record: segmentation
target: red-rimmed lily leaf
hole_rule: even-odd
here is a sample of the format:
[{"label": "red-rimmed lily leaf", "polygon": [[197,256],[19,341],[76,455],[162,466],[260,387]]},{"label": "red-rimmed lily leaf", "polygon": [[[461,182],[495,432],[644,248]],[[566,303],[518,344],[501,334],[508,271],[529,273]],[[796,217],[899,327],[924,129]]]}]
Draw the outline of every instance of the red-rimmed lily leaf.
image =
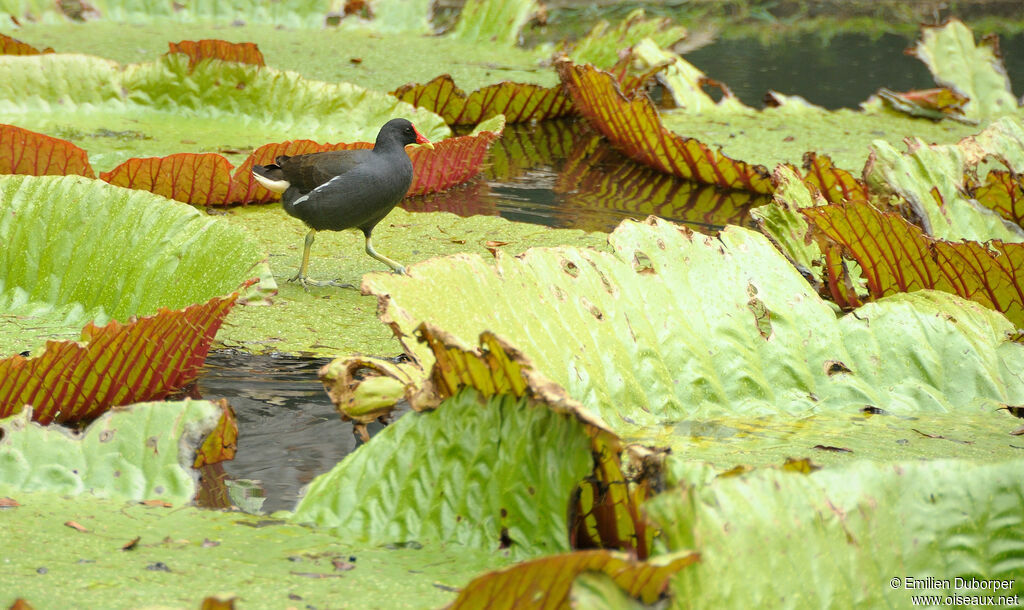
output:
[{"label": "red-rimmed lily leaf", "polygon": [[254,164],[262,165],[274,162],[277,156],[284,155],[292,156],[334,150],[341,150],[359,148],[370,148],[373,144],[364,142],[329,144],[321,144],[311,140],[296,140],[279,143],[271,143],[265,144],[256,149],[235,171],[233,177],[234,187],[228,202],[265,203],[279,200],[280,194],[274,193],[261,186],[251,175],[251,169]]},{"label": "red-rimmed lily leaf", "polygon": [[448,125],[472,125],[502,113],[508,123],[536,121],[562,117],[573,113],[572,102],[561,86],[549,87],[526,83],[503,82],[487,86],[468,94],[456,86],[453,78],[448,74],[443,74],[425,84],[407,84],[393,91],[392,95],[415,106],[425,108],[443,117]]},{"label": "red-rimmed lily leaf", "polygon": [[975,199],[984,206],[997,212],[1004,218],[1024,227],[1024,174],[1014,174],[1008,171],[992,170],[986,177],[985,183],[973,190],[972,194]]},{"label": "red-rimmed lily leaf", "polygon": [[998,48],[998,38],[985,36],[976,46],[973,33],[965,24],[955,18],[940,26],[923,27],[921,40],[909,53],[921,59],[932,73],[937,84],[950,88],[969,100],[963,107],[965,117],[975,118],[1012,112],[1017,106]]},{"label": "red-rimmed lily leaf", "polygon": [[67,141],[35,132],[12,125],[0,124],[0,173],[5,174],[48,175],[80,175],[88,177],[94,177],[86,151]]},{"label": "red-rimmed lily leaf", "polygon": [[198,41],[184,40],[177,43],[169,42],[169,54],[180,53],[189,56],[189,70],[193,69],[201,60],[214,59],[262,66],[266,65],[262,54],[255,43],[249,42],[234,43],[217,39],[204,39]]},{"label": "red-rimmed lily leaf", "polygon": [[[746,224],[751,209],[766,202],[767,198],[747,191],[721,189],[712,185],[700,184],[663,173],[632,161],[613,149],[602,145],[603,140],[600,136],[594,135],[588,139],[577,140],[552,189],[567,201],[593,210],[612,209],[635,215],[657,215],[710,226],[741,225]],[[579,218],[576,227],[588,230],[610,231],[621,221],[621,216],[610,217],[615,221],[609,226],[607,222],[609,218],[594,214],[591,218]]]},{"label": "red-rimmed lily leaf", "polygon": [[[859,264],[871,297],[878,299],[889,294],[925,289],[934,289],[952,293],[979,303],[1003,313],[1018,326],[1024,325],[1024,245],[993,240],[985,244],[972,241],[952,242],[930,238],[921,229],[894,213],[881,212],[868,203],[858,202],[806,208],[801,211],[813,225],[819,238],[824,238],[823,250],[828,250],[829,242],[840,245],[844,254]],[[844,282],[844,278],[832,276],[828,280],[833,284]]]},{"label": "red-rimmed lily leaf", "polygon": [[450,138],[436,143],[433,150],[422,147],[411,147],[408,152],[414,168],[414,179],[407,196],[420,195],[442,191],[468,180],[479,173],[488,150],[493,142],[501,136],[505,123],[503,115],[498,115],[479,125],[471,135]]},{"label": "red-rimmed lily leaf", "polygon": [[237,420],[233,410],[225,399],[220,399],[217,403],[223,413],[217,425],[207,436],[196,452],[196,456],[192,466],[197,469],[206,466],[233,459],[237,450],[238,428]]},{"label": "red-rimmed lily leaf", "polygon": [[468,584],[449,608],[453,610],[473,608],[507,609],[551,609],[568,607],[570,588],[578,576],[588,572],[600,572],[612,578],[617,585],[631,596],[647,604],[655,603],[667,589],[670,577],[699,560],[699,554],[694,552],[676,552],[643,562],[614,551],[595,550],[550,556],[522,563],[478,577]]},{"label": "red-rimmed lily leaf", "polygon": [[558,72],[568,89],[578,111],[617,148],[632,159],[661,171],[686,179],[727,188],[741,189],[763,194],[771,193],[772,187],[768,171],[763,167],[732,159],[700,142],[671,132],[664,127],[652,102],[641,91],[629,98],[623,95],[612,75],[590,66],[573,64],[564,58],[557,62]]},{"label": "red-rimmed lily leaf", "polygon": [[951,118],[957,120],[965,120],[963,107],[969,100],[966,96],[946,87],[918,90],[904,92],[897,92],[883,88],[878,91],[878,95],[896,109],[910,115],[933,119]]},{"label": "red-rimmed lily leaf", "polygon": [[40,50],[28,44],[0,33],[0,55],[31,55],[52,53],[55,51],[51,48]]},{"label": "red-rimmed lily leaf", "polygon": [[834,166],[830,156],[808,152],[804,157],[803,168],[805,172],[803,179],[805,184],[816,189],[828,203],[838,203],[844,201],[868,201],[868,189],[866,184],[861,180],[853,176],[850,172]]},{"label": "red-rimmed lily leaf", "polygon": [[101,179],[117,186],[147,191],[169,198],[189,203],[207,205],[228,203],[232,185],[231,163],[224,157],[215,153],[196,154],[192,153],[179,153],[164,157],[136,158],[128,160],[108,172],[101,173]]},{"label": "red-rimmed lily leaf", "polygon": [[193,379],[204,361],[217,330],[232,307],[238,295],[234,293],[226,297],[215,297],[206,303],[193,305],[182,310],[160,309],[157,314],[122,323],[115,320],[104,326],[87,325],[82,332],[81,341],[48,341],[42,355],[27,358],[17,354],[0,362],[0,419],[16,413],[26,405],[33,406],[33,419],[44,425],[53,422],[75,422],[95,418],[114,406],[161,399]]}]

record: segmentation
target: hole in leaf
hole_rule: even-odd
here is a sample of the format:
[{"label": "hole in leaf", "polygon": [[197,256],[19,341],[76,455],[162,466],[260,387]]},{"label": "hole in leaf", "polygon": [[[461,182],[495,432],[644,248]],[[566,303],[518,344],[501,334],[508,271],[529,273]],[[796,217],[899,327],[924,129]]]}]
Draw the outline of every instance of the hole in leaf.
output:
[{"label": "hole in leaf", "polygon": [[563,259],[561,264],[564,271],[569,275],[574,278],[578,278],[580,273],[580,269],[576,264],[570,261]]},{"label": "hole in leaf", "polygon": [[581,304],[599,321],[603,320],[603,312],[599,308],[584,297],[581,297]]},{"label": "hole in leaf", "polygon": [[772,333],[771,317],[770,312],[763,302],[756,297],[757,291],[756,287],[752,284],[748,284],[747,292],[750,297],[747,304],[748,307],[754,316],[756,326],[759,332],[764,339],[768,340]]},{"label": "hole in leaf", "polygon": [[512,546],[512,541],[508,533],[507,528],[503,527],[500,534],[500,543],[499,548],[504,549],[508,548]]},{"label": "hole in leaf", "polygon": [[852,370],[842,362],[837,360],[828,360],[824,362],[824,372],[829,376],[846,373],[847,374],[852,374]]},{"label": "hole in leaf", "polygon": [[114,435],[114,430],[105,430],[100,433],[99,438],[100,443],[106,443],[113,439]]},{"label": "hole in leaf", "polygon": [[646,253],[638,251],[633,258],[632,264],[635,272],[639,274],[651,274],[656,273],[652,262],[650,258]]}]

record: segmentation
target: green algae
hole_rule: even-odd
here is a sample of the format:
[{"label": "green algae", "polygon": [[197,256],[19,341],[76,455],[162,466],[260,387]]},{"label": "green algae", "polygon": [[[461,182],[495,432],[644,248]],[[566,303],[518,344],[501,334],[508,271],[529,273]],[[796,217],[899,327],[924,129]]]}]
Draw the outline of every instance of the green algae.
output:
[{"label": "green algae", "polygon": [[[6,552],[0,562],[0,605],[7,607],[20,597],[36,608],[82,607],[127,608],[163,606],[198,608],[206,596],[235,596],[241,607],[336,607],[356,601],[363,608],[406,608],[439,607],[454,600],[456,590],[480,572],[509,564],[504,554],[461,547],[396,540],[393,548],[353,544],[329,534],[267,518],[239,513],[166,508],[91,498],[67,499],[56,494],[19,492],[0,488],[0,496],[13,497],[21,506],[0,509],[0,528],[4,533],[4,548],[21,552]],[[135,538],[139,538],[130,551],[122,549]],[[83,532],[66,525],[69,521],[82,526]]]},{"label": "green algae", "polygon": [[948,121],[939,122],[887,112],[867,112],[850,110],[826,111],[819,108],[789,105],[753,113],[711,112],[699,115],[676,112],[664,112],[661,117],[666,127],[677,134],[698,139],[712,147],[721,147],[723,153],[732,158],[772,168],[779,163],[792,163],[800,167],[804,153],[811,151],[830,156],[836,166],[859,174],[868,157],[871,144],[876,140],[885,140],[901,150],[903,138],[916,136],[929,143],[955,143],[965,137],[978,133],[985,125],[971,125]]},{"label": "green algae", "polygon": [[177,23],[127,24],[100,21],[84,24],[27,24],[15,34],[18,39],[38,47],[49,46],[62,53],[84,53],[112,59],[122,64],[148,61],[168,51],[168,43],[188,39],[216,38],[236,42],[256,42],[269,66],[283,70],[296,71],[311,79],[332,82],[350,82],[369,89],[389,91],[410,82],[425,82],[442,73],[450,73],[460,87],[468,91],[500,81],[528,82],[548,86],[558,84],[557,76],[551,68],[539,66],[543,53],[514,47],[506,48],[462,42],[445,37],[404,34],[388,34],[352,29],[294,29],[255,24],[242,26],[191,24],[185,34]]}]

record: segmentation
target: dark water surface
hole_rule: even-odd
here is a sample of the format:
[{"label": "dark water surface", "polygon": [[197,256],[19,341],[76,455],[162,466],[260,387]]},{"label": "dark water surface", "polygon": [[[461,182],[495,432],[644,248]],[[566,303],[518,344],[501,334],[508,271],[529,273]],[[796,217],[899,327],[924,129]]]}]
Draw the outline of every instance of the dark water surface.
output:
[{"label": "dark water surface", "polygon": [[[470,183],[440,194],[408,200],[402,206],[413,211],[448,211],[463,215],[497,215],[516,221],[593,231],[609,231],[625,218],[643,218],[651,214],[705,228],[748,223],[750,209],[765,202],[746,193],[728,192],[679,180],[632,163],[604,144],[582,121],[566,120],[507,127],[504,136],[494,144],[485,173]],[[197,383],[199,393],[206,399],[226,398],[238,415],[240,430],[238,457],[224,466],[232,478],[258,480],[266,496],[263,510],[292,509],[301,487],[332,467],[357,446],[350,423],[342,423],[315,374],[325,360],[243,355],[228,351],[211,353]],[[922,63],[901,53],[913,41],[890,34],[875,38],[847,33],[824,41],[814,34],[769,45],[753,40],[719,41],[686,57],[713,78],[724,81],[747,105],[758,106],[767,89],[799,95],[827,108],[854,107],[880,87],[902,90],[934,86]],[[1003,41],[1003,51],[1012,80],[1024,88],[1024,35]]]}]

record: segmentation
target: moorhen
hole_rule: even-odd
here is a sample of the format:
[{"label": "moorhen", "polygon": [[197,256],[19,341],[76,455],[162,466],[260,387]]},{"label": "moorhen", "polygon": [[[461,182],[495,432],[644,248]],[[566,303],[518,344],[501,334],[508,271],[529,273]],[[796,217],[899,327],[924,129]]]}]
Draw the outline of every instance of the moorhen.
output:
[{"label": "moorhen", "polygon": [[296,275],[288,281],[298,281],[307,291],[309,286],[352,286],[334,281],[316,281],[306,277],[309,254],[317,231],[327,230],[338,231],[357,227],[364,233],[366,254],[390,266],[396,273],[405,274],[405,269],[402,265],[376,252],[371,241],[372,229],[404,198],[413,180],[413,167],[404,147],[409,144],[418,143],[433,149],[432,144],[407,119],[391,119],[381,128],[372,149],[339,150],[293,156],[277,156],[274,164],[252,166],[252,173],[255,179],[268,190],[282,194],[282,204],[286,213],[304,222],[311,229],[306,236],[301,265]]}]

